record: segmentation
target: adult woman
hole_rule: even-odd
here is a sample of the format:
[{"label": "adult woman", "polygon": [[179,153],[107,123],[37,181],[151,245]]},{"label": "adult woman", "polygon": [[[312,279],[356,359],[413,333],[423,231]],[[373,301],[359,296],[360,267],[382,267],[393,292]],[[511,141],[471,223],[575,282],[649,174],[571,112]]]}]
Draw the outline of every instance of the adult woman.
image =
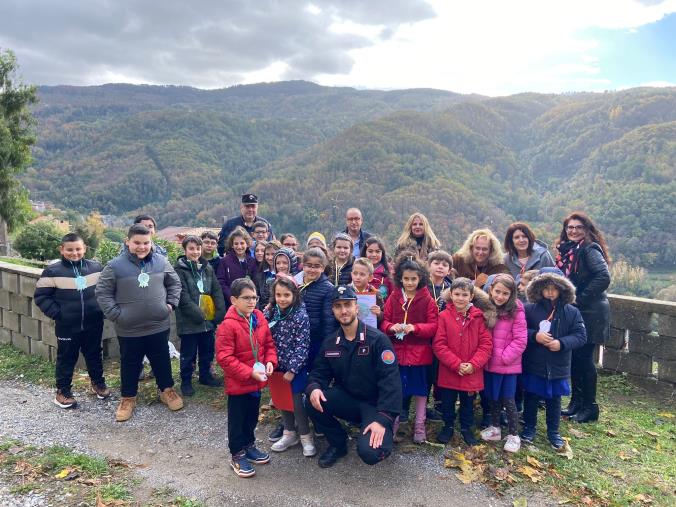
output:
[{"label": "adult woman", "polygon": [[453,256],[453,267],[456,271],[458,276],[468,278],[474,281],[476,286],[481,287],[486,283],[490,275],[501,273],[508,273],[509,271],[503,263],[503,254],[501,244],[494,234],[488,229],[476,229],[467,238],[462,246]]},{"label": "adult woman", "polygon": [[409,217],[400,236],[397,241],[395,249],[395,257],[405,250],[411,250],[416,252],[419,258],[426,260],[429,253],[440,248],[441,244],[434,233],[427,219],[422,213],[416,212]]},{"label": "adult woman", "polygon": [[554,261],[548,250],[547,245],[540,240],[536,239],[535,235],[529,226],[525,223],[519,222],[515,222],[509,226],[505,235],[504,246],[506,252],[502,262],[506,265],[514,279],[526,272],[526,271],[531,270],[554,266]]},{"label": "adult woman", "polygon": [[569,406],[562,413],[581,423],[599,420],[599,408],[596,402],[596,390],[597,376],[594,356],[597,346],[606,342],[609,336],[610,309],[606,293],[610,280],[608,265],[610,258],[603,235],[588,216],[582,212],[573,212],[564,219],[557,248],[556,265],[576,287],[576,304],[582,315],[587,333],[587,344],[573,351],[571,367],[572,397]]}]

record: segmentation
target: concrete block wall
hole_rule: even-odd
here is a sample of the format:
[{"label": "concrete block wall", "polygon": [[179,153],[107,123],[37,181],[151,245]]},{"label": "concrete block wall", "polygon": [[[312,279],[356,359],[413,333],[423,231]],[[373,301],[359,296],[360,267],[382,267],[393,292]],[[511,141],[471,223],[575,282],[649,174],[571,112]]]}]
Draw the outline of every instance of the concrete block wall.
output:
[{"label": "concrete block wall", "polygon": [[[42,271],[41,269],[21,266],[0,261],[0,344],[10,344],[28,354],[38,355],[54,363],[56,356],[57,341],[55,330],[54,321],[42,313],[33,300],[36,283]],[[119,349],[114,328],[111,322],[105,321],[103,336],[104,359],[119,359]],[[176,343],[175,324],[172,317],[172,332],[169,338]],[[84,360],[81,356],[77,366],[84,368]]]}]

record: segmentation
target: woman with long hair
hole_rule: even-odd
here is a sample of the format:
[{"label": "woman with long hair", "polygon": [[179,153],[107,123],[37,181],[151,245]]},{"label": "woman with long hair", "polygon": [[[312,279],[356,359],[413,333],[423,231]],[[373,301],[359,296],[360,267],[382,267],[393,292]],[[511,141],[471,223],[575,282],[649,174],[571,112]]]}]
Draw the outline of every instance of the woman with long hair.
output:
[{"label": "woman with long hair", "polygon": [[408,219],[399,238],[396,243],[395,252],[395,257],[405,250],[409,250],[415,252],[420,259],[425,260],[430,252],[437,250],[441,247],[441,243],[434,233],[427,218],[421,212],[415,212]]},{"label": "woman with long hair", "polygon": [[528,224],[521,222],[517,222],[510,224],[505,234],[504,243],[505,254],[503,261],[509,270],[511,275],[515,280],[529,270],[538,270],[541,268],[554,266],[554,261],[550,253],[546,244],[542,241],[537,239],[534,233]]}]

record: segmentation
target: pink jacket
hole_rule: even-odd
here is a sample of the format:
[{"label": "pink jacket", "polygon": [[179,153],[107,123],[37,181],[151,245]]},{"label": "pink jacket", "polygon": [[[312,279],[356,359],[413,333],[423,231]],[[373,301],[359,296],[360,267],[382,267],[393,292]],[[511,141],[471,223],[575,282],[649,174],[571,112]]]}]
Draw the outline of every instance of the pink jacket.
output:
[{"label": "pink jacket", "polygon": [[527,327],[524,308],[522,303],[517,300],[517,309],[514,318],[504,317],[498,317],[495,326],[492,330],[493,344],[493,350],[489,362],[485,365],[485,370],[493,373],[504,374],[517,374],[522,372],[522,362],[521,358],[527,344]]}]

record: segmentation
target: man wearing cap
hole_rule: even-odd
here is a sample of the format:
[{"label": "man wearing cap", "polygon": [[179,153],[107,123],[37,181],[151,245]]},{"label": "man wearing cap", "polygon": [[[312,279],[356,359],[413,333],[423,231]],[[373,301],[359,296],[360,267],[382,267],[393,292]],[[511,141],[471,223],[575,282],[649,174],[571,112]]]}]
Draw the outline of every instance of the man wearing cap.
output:
[{"label": "man wearing cap", "polygon": [[330,447],[320,456],[318,464],[323,468],[331,467],[336,461],[347,453],[347,435],[338,418],[360,425],[360,432],[357,442],[357,452],[362,461],[372,466],[390,456],[393,446],[392,424],[402,408],[402,390],[398,364],[389,338],[384,334],[358,320],[359,309],[355,292],[350,286],[339,286],[334,290],[332,307],[334,315],[340,324],[337,334],[326,338],[314,363],[306,388],[308,413],[318,432],[325,434]]},{"label": "man wearing cap", "polygon": [[363,219],[361,211],[357,208],[349,208],[346,213],[346,228],[343,232],[352,238],[354,247],[353,250],[353,256],[357,259],[360,255],[361,249],[367,239],[372,236],[372,234],[362,229]]},{"label": "man wearing cap", "polygon": [[238,226],[244,228],[249,234],[253,233],[254,224],[257,222],[265,222],[268,226],[268,240],[274,239],[274,235],[272,227],[268,221],[262,217],[257,216],[258,205],[259,201],[258,196],[251,193],[241,195],[240,215],[227,220],[223,225],[218,237],[218,252],[222,257],[225,253],[225,242],[230,233]]}]

